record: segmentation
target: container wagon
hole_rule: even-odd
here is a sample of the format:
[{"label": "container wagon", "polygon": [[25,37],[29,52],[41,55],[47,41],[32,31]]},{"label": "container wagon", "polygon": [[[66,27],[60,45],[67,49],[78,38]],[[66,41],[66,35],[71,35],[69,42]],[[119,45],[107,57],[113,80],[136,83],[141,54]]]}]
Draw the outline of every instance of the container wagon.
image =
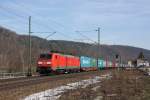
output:
[{"label": "container wagon", "polygon": [[105,68],[105,64],[106,65],[104,60],[102,59],[98,59],[98,69],[100,69],[101,70]]},{"label": "container wagon", "polygon": [[90,57],[82,56],[80,57],[80,61],[81,65],[80,63],[81,69],[83,71],[92,71],[97,70],[96,64],[96,62],[97,64],[96,59]]}]

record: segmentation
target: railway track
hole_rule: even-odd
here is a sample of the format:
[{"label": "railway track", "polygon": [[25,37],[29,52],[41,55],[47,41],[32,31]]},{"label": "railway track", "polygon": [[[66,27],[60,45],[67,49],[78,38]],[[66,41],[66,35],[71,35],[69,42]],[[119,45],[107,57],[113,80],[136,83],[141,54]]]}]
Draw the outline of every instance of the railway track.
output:
[{"label": "railway track", "polygon": [[43,80],[43,83],[45,79],[49,77],[33,77],[31,78],[24,78],[22,79],[23,78],[19,79],[14,80],[16,79],[1,82],[0,85],[0,89],[1,91],[11,89],[20,88],[18,87],[28,86],[30,84],[38,83],[37,79],[38,80],[40,81],[38,82],[42,82]]},{"label": "railway track", "polygon": [[21,80],[32,79],[40,76],[33,76],[31,77],[26,77],[14,78],[6,79],[2,79],[0,80],[0,84],[11,82]]},{"label": "railway track", "polygon": [[82,75],[90,75],[98,73],[100,71],[95,71],[91,72],[85,72],[79,73],[65,74],[61,75],[47,76],[30,77],[17,79],[6,80],[4,81],[1,80],[0,83],[0,90],[3,91],[9,90],[12,89],[16,89],[22,87],[33,85],[42,83],[51,81],[62,80],[68,78],[68,79],[74,77],[80,77]]}]

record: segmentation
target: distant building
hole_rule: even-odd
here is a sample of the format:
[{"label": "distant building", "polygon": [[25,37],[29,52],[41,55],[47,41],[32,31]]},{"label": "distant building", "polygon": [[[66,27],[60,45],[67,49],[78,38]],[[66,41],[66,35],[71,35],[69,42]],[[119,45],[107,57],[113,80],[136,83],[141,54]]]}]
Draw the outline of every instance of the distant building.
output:
[{"label": "distant building", "polygon": [[128,61],[128,66],[130,67],[134,67],[133,61]]},{"label": "distant building", "polygon": [[131,67],[150,67],[150,63],[149,62],[145,57],[143,53],[144,52],[140,52],[139,57],[138,55],[137,59],[129,61],[128,62],[128,66]]},{"label": "distant building", "polygon": [[147,59],[137,59],[137,67],[149,67],[150,64],[149,63]]},{"label": "distant building", "polygon": [[143,53],[144,52],[140,52],[140,53],[137,59],[136,64],[137,62],[136,66],[139,67],[149,67],[150,66],[149,62],[145,57]]}]

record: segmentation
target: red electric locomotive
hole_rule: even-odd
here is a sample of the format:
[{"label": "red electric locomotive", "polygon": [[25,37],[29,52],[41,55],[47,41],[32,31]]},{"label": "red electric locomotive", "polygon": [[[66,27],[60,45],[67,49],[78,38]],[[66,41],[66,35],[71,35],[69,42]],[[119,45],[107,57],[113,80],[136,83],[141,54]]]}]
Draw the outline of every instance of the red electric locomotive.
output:
[{"label": "red electric locomotive", "polygon": [[38,60],[37,68],[37,72],[41,73],[39,74],[44,74],[53,72],[64,73],[72,72],[76,72],[80,71],[80,61],[79,57],[72,56],[70,55],[66,55],[58,53],[47,53],[45,54],[41,54]]}]

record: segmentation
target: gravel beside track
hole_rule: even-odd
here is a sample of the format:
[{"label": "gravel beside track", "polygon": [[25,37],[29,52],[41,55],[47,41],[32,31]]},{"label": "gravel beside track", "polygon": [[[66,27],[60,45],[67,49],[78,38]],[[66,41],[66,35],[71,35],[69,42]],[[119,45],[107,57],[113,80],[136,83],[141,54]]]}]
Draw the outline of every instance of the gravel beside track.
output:
[{"label": "gravel beside track", "polygon": [[47,79],[50,77],[33,77],[35,78],[31,77],[33,78],[28,78],[17,80],[19,79],[7,82],[8,81],[6,81],[2,83],[0,83],[0,89],[1,91],[6,90],[8,90],[21,87],[21,86],[25,86],[35,84],[41,82],[45,82],[43,81]]},{"label": "gravel beside track", "polygon": [[2,79],[0,80],[0,84],[9,83],[7,82],[12,82],[20,80],[23,80],[32,79],[40,76],[32,76],[30,77],[26,77],[14,78],[6,79]]}]

